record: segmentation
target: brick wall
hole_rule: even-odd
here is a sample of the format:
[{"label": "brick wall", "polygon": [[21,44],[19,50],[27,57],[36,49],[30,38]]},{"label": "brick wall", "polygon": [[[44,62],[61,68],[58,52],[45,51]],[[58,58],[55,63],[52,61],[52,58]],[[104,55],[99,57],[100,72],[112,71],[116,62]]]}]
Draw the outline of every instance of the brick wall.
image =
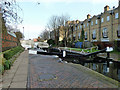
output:
[{"label": "brick wall", "polygon": [[17,46],[18,45],[17,42],[18,44],[17,38],[7,33],[3,34],[2,35],[2,51],[4,51],[12,48]]}]

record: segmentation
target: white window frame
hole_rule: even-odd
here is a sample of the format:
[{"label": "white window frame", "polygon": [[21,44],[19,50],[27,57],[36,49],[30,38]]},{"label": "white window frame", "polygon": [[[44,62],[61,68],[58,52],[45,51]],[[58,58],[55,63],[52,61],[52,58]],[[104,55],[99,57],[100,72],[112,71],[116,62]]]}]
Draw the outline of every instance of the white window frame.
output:
[{"label": "white window frame", "polygon": [[118,15],[119,17],[118,13],[115,13],[115,19],[118,19]]},{"label": "white window frame", "polygon": [[80,26],[80,30],[82,28],[81,24]]},{"label": "white window frame", "polygon": [[98,21],[96,18],[95,24],[97,25]]},{"label": "white window frame", "polygon": [[93,30],[93,34],[92,38],[95,39],[96,39],[96,30]]},{"label": "white window frame", "polygon": [[87,22],[87,28],[89,24]]},{"label": "white window frame", "polygon": [[93,25],[93,21],[92,20],[91,25]]},{"label": "white window frame", "polygon": [[104,18],[101,18],[101,23],[105,22],[104,21]]},{"label": "white window frame", "polygon": [[107,28],[103,28],[103,33],[102,31],[103,35],[103,38],[108,38],[108,33]]},{"label": "white window frame", "polygon": [[78,35],[79,38],[77,39],[80,39],[80,32]]},{"label": "white window frame", "polygon": [[84,23],[84,27],[85,29],[85,25]]},{"label": "white window frame", "polygon": [[110,16],[107,16],[107,21],[110,21]]},{"label": "white window frame", "polygon": [[85,33],[85,39],[87,39],[87,30]]}]

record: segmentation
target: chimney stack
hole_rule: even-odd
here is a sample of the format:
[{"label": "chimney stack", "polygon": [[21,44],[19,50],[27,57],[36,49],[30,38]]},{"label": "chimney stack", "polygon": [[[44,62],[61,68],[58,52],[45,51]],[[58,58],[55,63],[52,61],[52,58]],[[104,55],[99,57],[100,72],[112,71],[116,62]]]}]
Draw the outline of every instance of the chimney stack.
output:
[{"label": "chimney stack", "polygon": [[91,15],[89,13],[87,16],[87,19],[90,19]]},{"label": "chimney stack", "polygon": [[107,4],[104,8],[104,12],[109,11],[109,6]]}]

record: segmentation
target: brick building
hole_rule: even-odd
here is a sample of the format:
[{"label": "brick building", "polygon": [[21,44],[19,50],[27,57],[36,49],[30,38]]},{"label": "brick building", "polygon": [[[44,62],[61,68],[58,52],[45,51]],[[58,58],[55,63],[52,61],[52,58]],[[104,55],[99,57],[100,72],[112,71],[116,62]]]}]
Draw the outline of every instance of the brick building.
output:
[{"label": "brick building", "polygon": [[110,9],[110,8],[107,4],[104,8],[104,12],[97,15],[94,15],[92,18],[90,14],[87,15],[87,19],[86,19],[83,21],[75,20],[77,21],[70,21],[66,22],[66,26],[68,27],[67,33],[69,33],[68,39],[69,38],[73,39],[73,41],[78,41],[80,38],[81,33],[82,29],[84,30],[85,42],[91,42],[96,45],[100,45],[101,48],[105,48],[107,46],[113,46],[114,48],[115,41],[119,47],[120,45],[120,0],[119,0],[119,4],[116,8],[114,7]]}]

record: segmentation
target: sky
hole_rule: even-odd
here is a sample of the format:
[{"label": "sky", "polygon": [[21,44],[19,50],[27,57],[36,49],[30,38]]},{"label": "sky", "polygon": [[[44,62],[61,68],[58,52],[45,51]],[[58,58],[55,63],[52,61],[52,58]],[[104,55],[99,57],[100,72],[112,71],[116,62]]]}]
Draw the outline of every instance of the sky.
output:
[{"label": "sky", "polygon": [[[63,14],[64,15],[68,15],[70,16],[70,20],[78,20],[82,21],[86,19],[87,18],[87,14],[90,14],[92,16],[97,15],[104,11],[104,7],[107,5],[110,6],[111,9],[113,6],[118,7],[118,0],[16,0],[19,5],[22,9],[22,13],[20,13],[20,15],[23,19],[23,23],[22,24],[17,27],[19,27],[21,32],[24,33],[25,38],[26,40],[29,39],[37,38],[42,32],[45,28],[45,27],[49,21],[50,17],[54,16],[55,15],[59,16]],[[24,26],[24,31],[23,29]],[[41,4],[38,4],[39,3]]]}]

